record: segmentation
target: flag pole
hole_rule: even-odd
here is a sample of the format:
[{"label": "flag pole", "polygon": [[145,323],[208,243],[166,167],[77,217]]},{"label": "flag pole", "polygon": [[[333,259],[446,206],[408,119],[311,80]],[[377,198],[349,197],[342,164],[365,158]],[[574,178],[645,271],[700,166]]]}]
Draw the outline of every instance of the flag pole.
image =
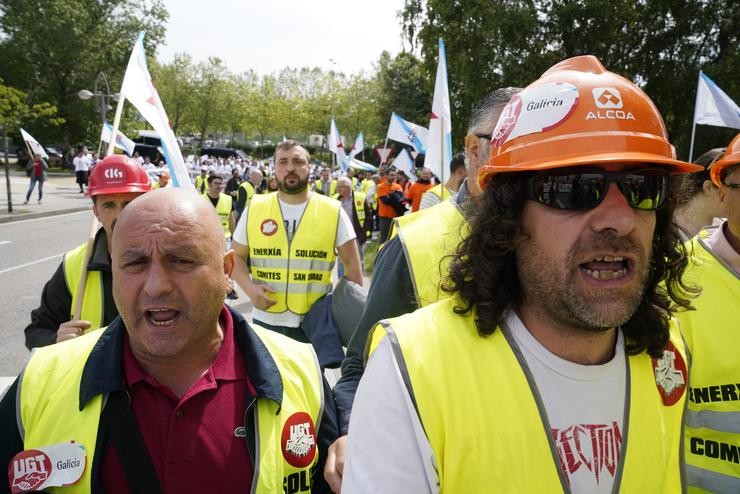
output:
[{"label": "flag pole", "polygon": [[[384,165],[385,162],[390,153],[386,157],[382,157],[380,165]],[[385,150],[387,147],[388,137],[386,136],[384,143],[383,149]]]},{"label": "flag pole", "polygon": [[121,91],[117,105],[113,123],[112,128],[110,141],[107,149],[106,156],[113,154],[115,145],[116,136],[120,123],[123,107],[125,100],[125,95]]},{"label": "flag pole", "polygon": [[441,191],[440,197],[444,199],[444,187],[445,189],[444,173],[446,153],[445,146],[444,121],[444,117],[440,117],[440,121],[440,170]]},{"label": "flag pole", "polygon": [[[82,307],[87,277],[87,266],[92,254],[94,240],[100,225],[96,216],[93,215],[90,232],[86,244],[82,271],[76,294],[76,302],[72,316],[73,320],[78,320],[81,316]],[[125,95],[121,92],[118,101],[111,134],[111,138],[106,151],[106,157],[112,155],[115,147],[115,137],[120,121],[125,100]]]},{"label": "flag pole", "polygon": [[697,87],[695,99],[695,107],[693,116],[692,121],[692,130],[690,144],[689,158],[688,160],[691,164],[693,156],[693,150],[695,137],[696,121],[696,112],[698,103],[699,95],[699,89],[698,85],[700,80],[701,80],[701,76],[703,72],[700,69],[699,76],[699,80],[697,83]]}]

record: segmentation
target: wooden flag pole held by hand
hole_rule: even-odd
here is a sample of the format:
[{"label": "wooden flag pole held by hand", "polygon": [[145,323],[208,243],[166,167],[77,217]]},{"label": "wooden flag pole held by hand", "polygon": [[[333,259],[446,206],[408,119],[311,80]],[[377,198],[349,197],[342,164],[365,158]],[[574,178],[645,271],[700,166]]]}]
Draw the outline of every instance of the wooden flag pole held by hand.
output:
[{"label": "wooden flag pole held by hand", "polygon": [[[96,216],[93,216],[90,232],[87,240],[83,264],[80,281],[77,290],[75,301],[76,301],[72,317],[73,320],[78,320],[81,316],[87,278],[87,266],[92,255],[93,245],[96,234],[100,226]],[[115,146],[115,138],[120,122],[123,106],[125,99],[125,95],[121,94],[118,101],[111,134],[113,137],[108,144],[106,153],[106,157],[113,154]]]}]

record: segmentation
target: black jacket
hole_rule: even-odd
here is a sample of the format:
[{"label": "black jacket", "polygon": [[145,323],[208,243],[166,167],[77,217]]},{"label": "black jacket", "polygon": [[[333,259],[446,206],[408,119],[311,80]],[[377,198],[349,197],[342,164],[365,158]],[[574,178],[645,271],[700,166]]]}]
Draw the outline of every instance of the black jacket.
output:
[{"label": "black jacket", "polygon": [[[26,346],[29,350],[35,347],[41,347],[56,343],[56,336],[59,325],[70,320],[70,316],[72,312],[72,295],[65,278],[63,261],[58,267],[51,279],[47,282],[43,289],[39,306],[31,312],[31,323],[24,329]],[[87,271],[97,271],[101,272],[103,303],[103,317],[102,326],[108,325],[119,315],[112,294],[112,280],[110,256],[107,249],[104,229],[100,228],[96,235],[93,246],[93,251],[87,266]]]},{"label": "black jacket", "polygon": [[[277,365],[264,344],[240,314],[228,307],[234,322],[234,333],[238,346],[243,353],[249,379],[256,392],[255,396],[247,390],[247,408],[245,412],[246,441],[250,455],[253,459],[259,452],[255,450],[255,431],[253,427],[257,400],[266,399],[282,403],[283,384]],[[94,396],[123,389],[123,350],[125,327],[119,316],[104,332],[89,355],[83,371],[80,387],[80,407]],[[17,379],[0,402],[0,465],[6,470],[13,456],[24,449],[18,429],[16,410],[16,397],[18,389]],[[312,492],[323,493],[331,492],[323,477],[323,470],[328,448],[338,436],[337,411],[330,388],[324,379],[324,407],[321,423],[317,433],[319,458],[315,474]],[[92,490],[94,494],[104,492],[100,476],[101,456],[107,446],[108,436],[104,427],[99,427],[92,476]],[[0,494],[10,493],[7,475],[0,475]],[[214,484],[216,492],[218,486]],[[245,485],[245,492],[249,490]]]}]

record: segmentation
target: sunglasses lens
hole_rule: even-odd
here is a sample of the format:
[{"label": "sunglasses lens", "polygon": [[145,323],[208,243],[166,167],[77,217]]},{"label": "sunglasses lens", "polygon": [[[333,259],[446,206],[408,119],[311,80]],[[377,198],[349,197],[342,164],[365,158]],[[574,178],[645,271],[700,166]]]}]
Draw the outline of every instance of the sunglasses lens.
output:
[{"label": "sunglasses lens", "polygon": [[559,209],[573,210],[586,209],[594,206],[600,201],[605,189],[605,179],[603,175],[596,173],[562,173],[560,174],[543,174],[532,177],[530,191],[534,200],[548,206]]},{"label": "sunglasses lens", "polygon": [[540,203],[554,208],[568,210],[581,210],[593,208],[600,203],[607,191],[607,185],[613,181],[618,183],[620,189],[632,208],[643,210],[655,210],[663,204],[666,195],[668,175],[664,170],[641,170],[634,172],[605,172],[591,171],[563,173],[545,173],[533,176],[529,179],[528,188],[530,198]]},{"label": "sunglasses lens", "polygon": [[645,210],[654,210],[659,208],[664,202],[666,195],[668,179],[668,175],[662,170],[646,170],[638,173],[632,173],[624,175],[621,184],[622,191],[630,206],[636,209]]}]

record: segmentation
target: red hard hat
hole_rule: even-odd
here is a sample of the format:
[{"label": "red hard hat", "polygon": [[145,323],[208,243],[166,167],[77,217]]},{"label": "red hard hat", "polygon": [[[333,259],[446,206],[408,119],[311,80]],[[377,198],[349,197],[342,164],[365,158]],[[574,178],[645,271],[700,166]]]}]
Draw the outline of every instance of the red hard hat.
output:
[{"label": "red hard hat", "polygon": [[90,174],[88,187],[86,191],[86,196],[94,196],[104,194],[111,194],[135,192],[143,193],[151,190],[151,185],[147,174],[141,165],[124,155],[110,155],[97,163]]},{"label": "red hard hat", "polygon": [[579,56],[562,61],[549,69],[537,80],[512,98],[503,111],[493,132],[489,162],[479,170],[479,181],[482,185],[496,173],[544,170],[554,168],[607,163],[642,163],[658,165],[674,172],[700,171],[702,167],[677,160],[674,147],[669,143],[663,119],[650,98],[636,85],[623,77],[608,71],[595,56]]},{"label": "red hard hat", "polygon": [[713,183],[718,186],[721,184],[725,177],[723,172],[729,167],[740,162],[740,133],[735,136],[735,137],[725,151],[724,155],[712,165],[710,172],[710,176]]}]

